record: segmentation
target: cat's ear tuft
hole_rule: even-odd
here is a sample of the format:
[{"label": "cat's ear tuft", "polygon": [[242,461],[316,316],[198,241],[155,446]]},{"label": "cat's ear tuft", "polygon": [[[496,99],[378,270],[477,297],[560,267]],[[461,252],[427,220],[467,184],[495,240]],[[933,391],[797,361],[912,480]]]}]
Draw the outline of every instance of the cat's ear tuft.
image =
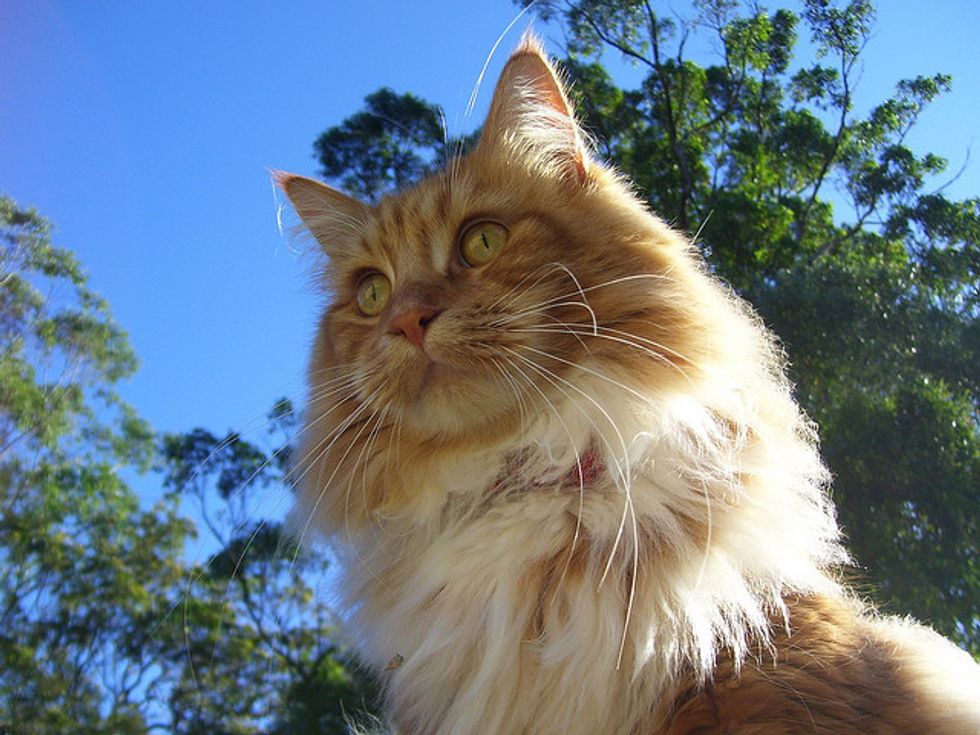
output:
[{"label": "cat's ear tuft", "polygon": [[510,58],[501,74],[481,136],[478,150],[491,154],[497,153],[509,160],[523,160],[547,172],[582,183],[587,179],[588,157],[581,132],[576,122],[572,106],[558,74],[548,59],[541,44],[534,36],[527,35]]},{"label": "cat's ear tuft", "polygon": [[355,245],[357,237],[363,229],[368,219],[369,207],[359,201],[316,180],[285,172],[275,171],[271,173],[276,184],[286,194],[304,225],[317,240],[328,256],[335,256]]}]

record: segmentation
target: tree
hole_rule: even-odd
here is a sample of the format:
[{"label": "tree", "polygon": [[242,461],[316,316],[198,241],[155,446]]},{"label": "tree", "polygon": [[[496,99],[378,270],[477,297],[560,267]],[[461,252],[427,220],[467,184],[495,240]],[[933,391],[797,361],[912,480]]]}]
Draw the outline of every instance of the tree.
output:
[{"label": "tree", "polygon": [[149,724],[140,702],[159,680],[158,662],[142,645],[146,632],[165,606],[164,583],[180,566],[173,552],[187,531],[170,504],[141,509],[119,468],[147,468],[154,446],[148,426],[114,393],[114,386],[137,367],[124,332],[114,323],[105,302],[88,289],[83,272],[73,254],[50,244],[50,225],[41,216],[4,197],[0,199],[0,517],[0,554],[5,572],[0,583],[0,720],[7,730],[21,733],[82,732],[144,733]]},{"label": "tree", "polygon": [[[115,385],[136,369],[136,358],[105,302],[89,289],[80,264],[69,251],[51,245],[51,227],[43,217],[3,196],[0,201],[0,557],[5,572],[0,581],[0,731],[15,733],[222,733],[349,732],[348,719],[373,706],[375,694],[335,641],[336,619],[328,606],[314,595],[315,574],[322,574],[327,560],[303,552],[283,533],[282,520],[261,515],[255,492],[288,494],[285,475],[295,419],[289,402],[278,402],[267,425],[280,444],[268,450],[233,433],[221,440],[201,429],[160,439],[115,393]],[[164,482],[160,501],[146,508],[123,478],[130,472],[147,470],[155,462]],[[183,549],[203,525],[212,556],[204,561],[186,560]]]},{"label": "tree", "polygon": [[[581,121],[596,137],[598,154],[625,170],[654,211],[696,238],[710,266],[755,306],[786,344],[800,401],[820,427],[842,525],[864,573],[860,582],[887,611],[915,613],[980,656],[980,568],[976,564],[980,501],[978,268],[980,264],[980,200],[952,201],[930,184],[948,165],[937,156],[912,152],[905,140],[925,106],[951,87],[945,74],[899,81],[894,94],[861,116],[854,111],[854,80],[875,15],[868,0],[851,0],[842,6],[823,0],[805,0],[802,15],[729,0],[696,0],[687,19],[665,14],[645,0],[538,0],[532,10],[545,18],[560,21],[567,32],[567,69]],[[622,89],[602,62],[611,56],[626,61],[643,74],[637,89]],[[793,50],[802,24],[813,40],[817,57],[794,63]],[[718,56],[696,61],[687,55],[694,34],[707,35]],[[341,175],[364,164],[356,152],[345,165],[323,171],[355,194],[362,193]],[[377,181],[387,186],[404,183],[422,171],[415,169]],[[323,141],[360,119],[357,114],[319,138]]]},{"label": "tree", "polygon": [[365,97],[365,109],[344,120],[340,125],[326,130],[314,143],[315,154],[327,179],[338,179],[346,190],[366,201],[376,201],[385,191],[404,186],[443,165],[452,155],[460,152],[475,142],[475,136],[449,139],[441,109],[409,93],[399,95],[388,88],[382,88]]},{"label": "tree", "polygon": [[192,501],[216,551],[190,571],[191,583],[184,592],[184,645],[170,700],[173,733],[347,733],[350,724],[377,707],[377,692],[346,650],[337,645],[337,617],[316,590],[329,577],[327,557],[302,546],[285,529],[280,508],[289,505],[289,462],[297,421],[290,401],[281,398],[268,415],[263,438],[276,440],[265,448],[234,431],[220,438],[203,429],[164,437],[162,455],[165,487]]}]

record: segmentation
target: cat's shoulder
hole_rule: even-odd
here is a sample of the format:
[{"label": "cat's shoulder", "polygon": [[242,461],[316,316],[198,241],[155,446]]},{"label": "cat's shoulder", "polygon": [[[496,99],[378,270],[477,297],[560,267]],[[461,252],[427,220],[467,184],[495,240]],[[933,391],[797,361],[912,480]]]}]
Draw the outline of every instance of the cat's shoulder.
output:
[{"label": "cat's shoulder", "polygon": [[980,730],[980,670],[968,655],[932,631],[911,621],[873,616],[850,601],[825,597],[810,597],[787,601],[789,626],[777,622],[771,645],[747,658],[737,670],[733,659],[720,661],[710,682],[701,684],[692,680],[677,688],[668,712],[661,713],[651,731],[659,735],[785,735],[867,735],[903,733],[931,733],[941,735],[976,735]]}]

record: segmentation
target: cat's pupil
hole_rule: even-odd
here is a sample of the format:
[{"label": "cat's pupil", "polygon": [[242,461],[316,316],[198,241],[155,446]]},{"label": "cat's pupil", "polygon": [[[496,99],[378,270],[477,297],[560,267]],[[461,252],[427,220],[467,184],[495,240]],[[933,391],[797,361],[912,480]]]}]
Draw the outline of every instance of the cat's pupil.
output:
[{"label": "cat's pupil", "polygon": [[490,252],[491,248],[485,233],[481,233],[481,238],[483,245],[487,252]]}]

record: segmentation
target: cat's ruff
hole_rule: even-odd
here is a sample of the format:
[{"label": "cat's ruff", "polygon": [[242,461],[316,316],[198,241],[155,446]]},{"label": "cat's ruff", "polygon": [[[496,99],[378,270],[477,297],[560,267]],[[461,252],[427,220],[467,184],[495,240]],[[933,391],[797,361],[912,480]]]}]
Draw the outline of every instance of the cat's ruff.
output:
[{"label": "cat's ruff", "polygon": [[[709,276],[684,239],[645,211],[618,176],[590,157],[562,84],[535,40],[524,40],[503,72],[477,149],[419,185],[370,208],[314,181],[283,174],[279,182],[330,258],[325,278],[335,298],[323,317],[311,368],[311,396],[298,473],[303,478],[296,516],[301,533],[315,526],[335,542],[342,561],[351,630],[362,656],[380,674],[394,731],[408,735],[659,733],[980,733],[980,673],[970,657],[917,624],[876,617],[839,585],[836,571],[845,560],[813,431],[791,398],[780,351],[749,309]],[[457,244],[476,222],[510,238],[462,261]],[[358,312],[356,291],[367,273],[383,285]]]},{"label": "cat's ruff", "polygon": [[[803,593],[833,590],[833,585],[816,571],[812,553],[821,543],[803,522],[768,532],[764,507],[726,523],[731,510],[722,499],[714,506],[711,536],[693,535],[680,508],[700,506],[704,490],[681,479],[678,458],[686,451],[711,453],[705,446],[678,447],[672,439],[701,429],[681,416],[682,424],[658,437],[634,433],[629,481],[632,507],[624,514],[624,489],[616,484],[617,469],[607,471],[580,497],[561,476],[550,493],[515,482],[511,491],[472,508],[462,500],[430,526],[420,517],[400,534],[398,522],[383,522],[371,542],[357,546],[349,564],[376,570],[378,577],[356,575],[350,597],[361,602],[353,622],[358,629],[370,629],[362,653],[380,667],[398,653],[405,662],[389,675],[396,708],[421,724],[419,732],[442,732],[433,722],[420,719],[433,710],[460,732],[630,732],[654,715],[650,709],[686,670],[707,679],[720,648],[736,650],[738,660],[766,637],[771,615],[782,616],[782,592],[793,589]],[[707,481],[712,470],[687,455],[682,460]],[[801,501],[796,514],[811,521],[822,514]],[[443,692],[455,687],[461,690],[445,710]],[[646,712],[623,705],[632,700],[648,702]],[[603,462],[624,467],[623,457],[611,456]],[[634,563],[641,569],[635,590],[631,584]],[[753,654],[771,657],[764,644]],[[484,691],[500,691],[498,698],[481,696]],[[642,528],[632,531],[632,514]]]}]

